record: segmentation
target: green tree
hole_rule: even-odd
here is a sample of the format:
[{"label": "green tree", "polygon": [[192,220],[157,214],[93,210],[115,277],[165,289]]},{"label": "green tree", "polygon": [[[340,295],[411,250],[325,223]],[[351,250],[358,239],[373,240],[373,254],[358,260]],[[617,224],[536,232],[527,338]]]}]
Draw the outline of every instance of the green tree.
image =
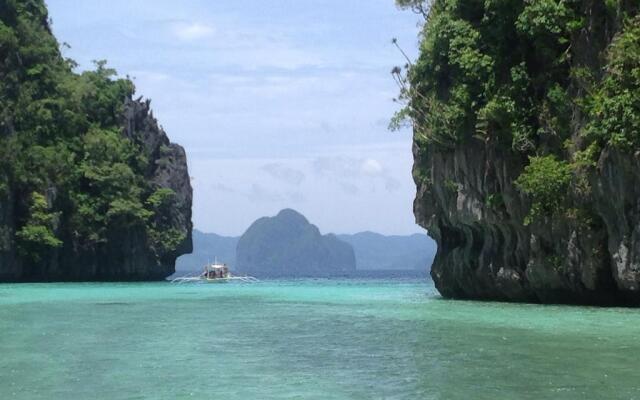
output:
[{"label": "green tree", "polygon": [[531,210],[525,222],[527,224],[534,220],[536,217],[549,216],[555,212],[563,209],[567,196],[572,177],[572,172],[571,165],[565,161],[559,160],[554,155],[531,157],[529,165],[525,167],[524,171],[515,182],[516,187],[531,198],[532,202]]},{"label": "green tree", "polygon": [[608,60],[605,78],[589,99],[587,108],[591,119],[585,130],[585,136],[590,140],[595,141],[603,146],[609,144],[627,150],[637,149],[640,145],[640,17],[637,17],[627,23],[625,31],[615,38],[608,52]]},{"label": "green tree", "polygon": [[30,199],[29,214],[28,218],[24,225],[16,232],[20,252],[27,257],[35,261],[39,261],[45,252],[51,249],[62,246],[62,242],[56,236],[53,230],[54,226],[57,222],[60,214],[55,212],[51,212],[46,200],[45,196],[37,192],[33,192]]},{"label": "green tree", "polygon": [[166,226],[170,226],[170,220],[174,212],[176,205],[176,194],[173,190],[166,188],[159,188],[147,199],[146,203],[151,210],[153,217],[149,219],[148,229],[151,246],[160,254],[164,254],[175,250],[184,240],[186,236],[186,232],[175,228],[166,229]]}]

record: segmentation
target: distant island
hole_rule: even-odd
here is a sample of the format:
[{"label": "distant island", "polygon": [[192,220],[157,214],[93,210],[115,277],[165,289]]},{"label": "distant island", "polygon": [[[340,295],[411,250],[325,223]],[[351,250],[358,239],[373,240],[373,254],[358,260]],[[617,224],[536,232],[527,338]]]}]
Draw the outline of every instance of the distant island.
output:
[{"label": "distant island", "polygon": [[247,274],[259,277],[326,277],[344,274],[354,271],[356,267],[354,249],[348,244],[340,240],[333,234],[322,235],[317,227],[311,224],[302,214],[290,209],[281,210],[275,217],[263,217],[254,222],[239,239],[236,250],[236,271],[241,274]]},{"label": "distant island", "polygon": [[373,271],[394,271],[407,270],[428,271],[434,259],[437,249],[436,243],[425,234],[399,235],[386,236],[378,233],[368,231],[349,235],[339,233],[338,238],[352,245],[354,249],[356,258],[356,269],[362,271],[366,270]]},{"label": "distant island", "polygon": [[0,7],[0,101],[2,105],[0,121],[0,281],[67,281],[160,280],[173,273],[175,258],[191,251],[191,214],[192,192],[184,148],[171,142],[154,117],[148,100],[134,97],[135,87],[130,79],[121,79],[102,61],[95,61],[95,70],[75,73],[76,63],[60,54],[58,42],[52,34],[46,6],[43,0],[3,1]]},{"label": "distant island", "polygon": [[[176,274],[185,274],[200,271],[203,265],[216,260],[229,264],[235,273],[245,273],[265,277],[298,277],[302,276],[319,277],[341,276],[346,277],[426,277],[436,251],[435,243],[425,234],[417,234],[405,236],[386,236],[371,232],[364,232],[351,235],[321,235],[317,227],[310,224],[304,216],[293,210],[284,210],[275,217],[258,219],[242,237],[228,237],[194,230],[193,240],[194,248],[193,253],[182,256],[176,262]],[[299,249],[294,259],[289,258],[292,249]],[[355,265],[351,262],[348,248],[353,252]],[[334,258],[339,254],[347,255],[343,260]],[[237,252],[243,261],[237,263]],[[241,248],[237,245],[244,242]]]}]

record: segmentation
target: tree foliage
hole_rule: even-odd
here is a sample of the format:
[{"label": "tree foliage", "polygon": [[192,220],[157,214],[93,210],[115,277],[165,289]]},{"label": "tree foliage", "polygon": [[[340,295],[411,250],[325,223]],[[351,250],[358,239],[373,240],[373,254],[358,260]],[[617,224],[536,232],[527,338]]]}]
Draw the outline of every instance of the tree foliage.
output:
[{"label": "tree foliage", "polygon": [[[416,0],[396,1],[399,7],[429,9],[421,35],[419,58],[391,71],[400,88],[399,101],[404,105],[391,123],[397,127],[407,121],[412,125],[419,152],[434,146],[444,152],[470,140],[479,140],[530,160],[517,183],[521,190],[532,199],[532,216],[547,214],[563,202],[550,198],[568,192],[584,191],[585,177],[571,180],[570,175],[586,173],[605,147],[611,146],[628,151],[637,151],[640,143],[640,3],[612,0],[437,0],[430,2]],[[602,46],[602,53],[588,47]],[[581,182],[580,188],[570,182]]]},{"label": "tree foliage", "polygon": [[411,119],[420,139],[426,143],[444,146],[453,146],[473,136],[495,141],[512,146],[516,151],[530,152],[542,142],[556,141],[568,135],[569,128],[566,116],[566,93],[569,83],[570,59],[567,54],[572,33],[582,26],[584,20],[576,13],[577,1],[553,0],[528,1],[516,0],[489,0],[485,1],[437,0],[433,4],[422,34],[421,51],[418,60],[407,69],[400,97],[407,102],[407,107],[399,112]]},{"label": "tree foliage", "polygon": [[531,157],[529,165],[525,167],[524,171],[515,182],[516,186],[523,192],[531,197],[532,201],[532,206],[529,214],[525,222],[527,224],[537,217],[544,216],[550,216],[555,212],[561,209],[567,197],[569,187],[572,177],[572,172],[570,164],[565,161],[559,160],[553,155]]},{"label": "tree foliage", "polygon": [[[164,231],[156,202],[158,188],[143,178],[149,163],[141,147],[123,135],[123,114],[125,102],[136,90],[131,80],[118,78],[115,71],[107,66],[106,61],[95,61],[95,70],[74,73],[76,63],[61,56],[58,43],[50,32],[46,7],[42,0],[2,0],[0,4],[0,202],[10,192],[19,198],[29,196],[28,206],[17,209],[16,237],[24,254],[37,261],[51,249],[66,245],[95,250],[107,241],[110,232],[137,227],[147,234],[150,242],[163,251],[173,250],[181,240]],[[63,243],[63,237],[57,234],[53,226],[62,221],[69,234],[63,236],[74,243]],[[53,190],[56,196],[42,195]]]},{"label": "tree foliage", "polygon": [[41,254],[51,248],[56,248],[62,246],[62,241],[57,238],[53,230],[61,213],[51,212],[50,208],[44,195],[33,191],[30,198],[29,213],[28,218],[22,227],[16,233],[20,251],[23,255],[36,261],[41,257]]},{"label": "tree foliage", "polygon": [[586,130],[586,137],[604,146],[608,144],[628,150],[634,150],[640,148],[640,16],[627,22],[627,29],[615,38],[608,52],[608,61],[605,77],[589,99],[587,108],[591,118]]}]

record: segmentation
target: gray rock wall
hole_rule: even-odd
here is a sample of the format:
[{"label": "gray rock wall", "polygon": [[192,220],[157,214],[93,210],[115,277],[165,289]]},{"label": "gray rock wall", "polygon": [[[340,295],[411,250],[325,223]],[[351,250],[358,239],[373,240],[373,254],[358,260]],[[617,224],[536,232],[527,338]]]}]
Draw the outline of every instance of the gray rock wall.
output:
[{"label": "gray rock wall", "polygon": [[490,144],[474,139],[451,150],[421,149],[414,144],[414,178],[418,188],[413,210],[418,221],[440,245],[430,274],[442,296],[456,298],[544,302],[553,303],[620,304],[640,304],[640,205],[639,200],[640,166],[638,154],[632,157],[608,150],[603,152],[595,170],[589,177],[593,191],[589,196],[572,199],[577,204],[587,204],[595,213],[588,224],[569,216],[547,218],[526,226],[523,222],[530,208],[527,201],[512,184],[526,165],[525,160],[511,152],[502,153]]}]

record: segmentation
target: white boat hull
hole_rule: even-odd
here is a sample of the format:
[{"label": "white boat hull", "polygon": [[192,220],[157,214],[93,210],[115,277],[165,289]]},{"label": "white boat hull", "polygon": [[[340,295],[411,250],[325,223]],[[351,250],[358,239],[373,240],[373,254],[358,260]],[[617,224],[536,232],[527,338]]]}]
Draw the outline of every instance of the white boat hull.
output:
[{"label": "white boat hull", "polygon": [[246,277],[235,276],[223,278],[209,278],[203,277],[197,276],[199,277],[181,277],[171,280],[171,283],[185,283],[189,282],[194,283],[225,283],[233,281],[246,282],[258,282],[259,280],[253,277],[245,276]]}]

